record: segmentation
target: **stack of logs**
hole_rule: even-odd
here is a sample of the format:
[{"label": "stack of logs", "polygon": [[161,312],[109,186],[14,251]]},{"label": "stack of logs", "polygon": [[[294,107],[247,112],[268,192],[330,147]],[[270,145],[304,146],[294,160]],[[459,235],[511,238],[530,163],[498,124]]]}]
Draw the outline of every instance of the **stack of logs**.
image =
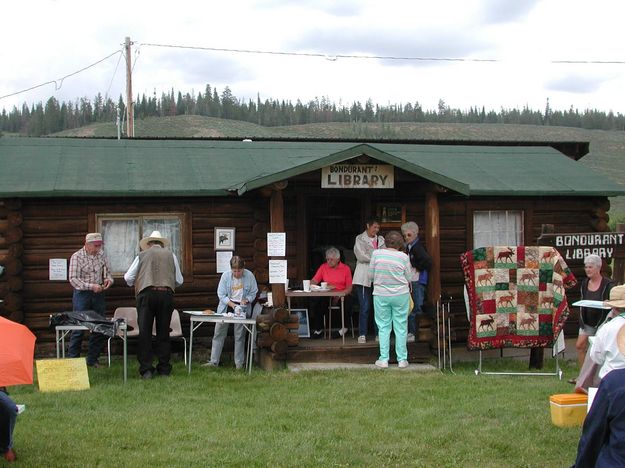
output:
[{"label": "stack of logs", "polygon": [[281,307],[274,308],[265,308],[262,314],[258,315],[256,320],[258,329],[257,346],[260,348],[267,348],[270,353],[270,357],[276,361],[282,361],[286,360],[287,351],[289,346],[293,347],[298,345],[299,341],[298,331],[299,327],[299,316],[296,314],[291,314],[288,308]]},{"label": "stack of logs", "polygon": [[0,200],[0,263],[4,268],[4,274],[0,276],[0,298],[4,301],[0,306],[0,314],[21,323],[23,319],[22,304],[22,264],[21,259],[23,251],[21,226],[22,222],[21,204],[19,199],[13,200]]}]

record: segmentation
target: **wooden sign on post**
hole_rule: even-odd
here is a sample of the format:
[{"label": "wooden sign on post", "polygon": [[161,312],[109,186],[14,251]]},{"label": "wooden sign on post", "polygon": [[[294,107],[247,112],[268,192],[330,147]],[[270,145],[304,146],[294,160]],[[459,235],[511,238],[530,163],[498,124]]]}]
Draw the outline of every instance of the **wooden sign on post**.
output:
[{"label": "wooden sign on post", "polygon": [[554,234],[556,233],[542,234],[538,239],[538,244],[552,246],[556,248],[567,262],[576,261],[583,262],[584,258],[589,255],[594,254],[608,261],[614,258],[625,258],[625,233],[614,232],[592,233],[566,233]]}]

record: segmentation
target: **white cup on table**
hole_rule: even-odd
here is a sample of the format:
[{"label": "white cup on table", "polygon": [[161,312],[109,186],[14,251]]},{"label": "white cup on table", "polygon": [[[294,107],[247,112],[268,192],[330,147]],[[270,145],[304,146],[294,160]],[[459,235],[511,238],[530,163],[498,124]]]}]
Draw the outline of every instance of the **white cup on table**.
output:
[{"label": "white cup on table", "polygon": [[286,292],[288,289],[289,281],[288,277],[286,280],[285,278],[284,286]]},{"label": "white cup on table", "polygon": [[323,289],[327,289],[328,287],[328,283],[326,282],[321,282],[320,284],[320,288]]},{"label": "white cup on table", "polygon": [[310,280],[303,280],[303,290],[306,292],[310,292],[311,289],[310,288],[311,283]]}]

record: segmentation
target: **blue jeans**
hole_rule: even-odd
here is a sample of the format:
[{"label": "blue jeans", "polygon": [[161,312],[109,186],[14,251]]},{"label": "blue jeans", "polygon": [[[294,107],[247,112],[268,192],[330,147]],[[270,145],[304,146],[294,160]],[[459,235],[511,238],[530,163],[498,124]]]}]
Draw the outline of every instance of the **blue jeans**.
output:
[{"label": "blue jeans", "polygon": [[[372,304],[373,300],[372,295],[372,288],[361,285],[354,285],[354,289],[359,303],[359,329],[358,336],[366,336],[368,331],[369,313],[372,308]],[[376,330],[377,335],[377,325],[374,323]]]},{"label": "blue jeans", "polygon": [[[104,318],[105,316],[105,297],[104,293],[96,293],[92,291],[73,290],[73,310],[78,311],[93,310]],[[93,365],[97,362],[106,340],[105,336],[99,333],[92,332],[90,335],[87,356],[86,360],[88,365]],[[69,351],[69,357],[75,358],[80,356],[83,335],[83,331],[73,331],[70,338]]]},{"label": "blue jeans", "polygon": [[416,321],[417,315],[423,314],[422,307],[424,301],[426,286],[417,281],[412,283],[412,297],[414,302],[414,306],[408,318],[408,333],[412,334],[416,336],[417,332],[416,327]]},{"label": "blue jeans", "polygon": [[0,391],[0,454],[3,454],[13,447],[13,439],[12,437],[17,415],[17,409],[16,405],[8,395],[2,391]]}]

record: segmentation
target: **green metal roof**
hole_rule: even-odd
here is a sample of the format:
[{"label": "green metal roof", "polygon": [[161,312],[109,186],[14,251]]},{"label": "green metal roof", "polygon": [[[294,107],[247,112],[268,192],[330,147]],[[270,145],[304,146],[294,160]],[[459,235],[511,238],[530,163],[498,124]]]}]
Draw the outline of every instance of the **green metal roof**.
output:
[{"label": "green metal roof", "polygon": [[625,195],[625,188],[609,181],[554,149],[546,146],[485,146],[334,142],[186,140],[141,140],[0,138],[0,197],[82,196],[226,196],[235,191],[240,194],[259,187],[365,154],[465,195],[537,196],[544,195],[613,196]]}]

